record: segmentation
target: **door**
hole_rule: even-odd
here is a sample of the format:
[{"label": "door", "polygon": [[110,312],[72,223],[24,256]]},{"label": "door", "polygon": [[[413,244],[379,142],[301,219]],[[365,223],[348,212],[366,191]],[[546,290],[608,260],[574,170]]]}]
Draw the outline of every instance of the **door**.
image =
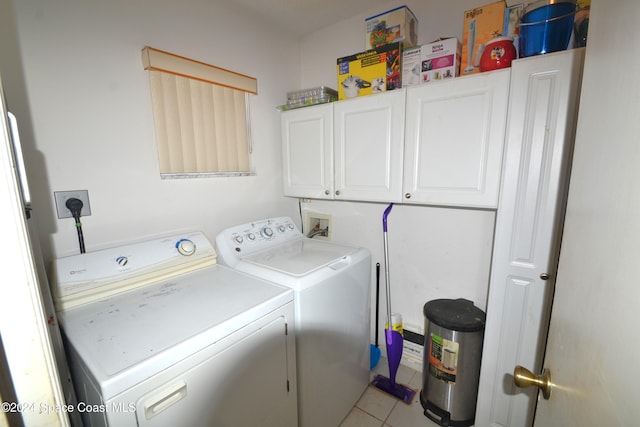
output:
[{"label": "door", "polygon": [[[635,0],[608,2],[593,0],[588,43],[569,197],[546,355],[544,364],[551,372],[552,389],[549,401],[539,398],[535,420],[536,427],[573,426],[636,426],[640,417],[640,363],[640,340],[638,316],[640,264],[640,153],[638,149],[640,94],[638,79],[640,56],[631,54],[627,48],[640,44],[640,35],[632,30],[640,13],[640,3]],[[621,72],[610,75],[612,61]]]},{"label": "door", "polygon": [[65,407],[64,393],[54,355],[54,349],[43,305],[35,259],[28,228],[9,131],[2,87],[0,82],[0,207],[0,231],[3,241],[0,251],[2,262],[2,279],[0,285],[0,328],[2,332],[0,350],[0,399],[3,403],[0,413],[0,425],[30,425],[69,426],[67,412],[54,409]]},{"label": "door", "polygon": [[333,104],[324,104],[283,112],[281,116],[281,126],[283,146],[283,174],[284,196],[307,197],[321,199],[333,199]]},{"label": "door", "polygon": [[578,102],[579,87],[584,49],[574,49],[569,51],[555,53],[514,61],[511,72],[511,90],[503,175],[496,221],[480,379],[476,426],[513,427],[530,425],[533,418],[536,393],[531,389],[516,390],[511,377],[516,364],[537,370],[541,367],[560,242]]},{"label": "door", "polygon": [[404,145],[404,124],[405,90],[396,90],[334,103],[335,185],[335,199],[392,202],[401,202],[402,168]]},{"label": "door", "polygon": [[493,208],[497,206],[500,181],[509,89],[509,69],[460,78],[450,79],[407,88],[406,138],[403,189],[404,203],[412,203]]}]

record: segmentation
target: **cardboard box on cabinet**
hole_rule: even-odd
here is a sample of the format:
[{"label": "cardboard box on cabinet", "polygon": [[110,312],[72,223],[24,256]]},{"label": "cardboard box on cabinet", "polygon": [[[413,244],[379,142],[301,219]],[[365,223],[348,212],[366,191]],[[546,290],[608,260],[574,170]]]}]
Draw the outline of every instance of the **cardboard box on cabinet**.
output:
[{"label": "cardboard box on cabinet", "polygon": [[506,4],[503,0],[465,11],[464,16],[464,25],[462,45],[460,75],[466,75],[480,72],[479,65],[481,54],[485,44],[492,39],[502,35],[504,26],[504,20]]},{"label": "cardboard box on cabinet", "polygon": [[461,52],[461,42],[456,38],[447,38],[445,39],[440,39],[428,44],[404,50],[403,55],[402,85],[405,87],[447,78],[455,77],[459,75]]},{"label": "cardboard box on cabinet", "polygon": [[339,100],[353,98],[401,88],[402,54],[401,43],[394,43],[337,59],[338,96]]},{"label": "cardboard box on cabinet", "polygon": [[403,43],[403,47],[411,47],[417,45],[418,22],[412,11],[406,6],[401,6],[396,8],[365,19],[365,50],[375,49],[386,44],[399,42]]}]

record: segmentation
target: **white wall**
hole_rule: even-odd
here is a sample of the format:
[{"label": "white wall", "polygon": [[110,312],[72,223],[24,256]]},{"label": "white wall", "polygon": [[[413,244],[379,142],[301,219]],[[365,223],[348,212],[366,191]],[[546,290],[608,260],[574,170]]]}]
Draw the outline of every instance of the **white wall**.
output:
[{"label": "white wall", "polygon": [[[297,40],[230,6],[227,1],[192,0],[187,4],[170,0],[119,0],[98,2],[78,0],[13,0],[23,66],[27,99],[7,96],[23,114],[23,135],[27,165],[46,259],[79,253],[73,219],[57,220],[53,203],[53,191],[84,189],[89,191],[92,215],[82,220],[87,251],[119,243],[184,229],[200,229],[213,239],[222,228],[253,219],[278,215],[294,215],[297,211],[297,201],[282,197],[279,118],[276,106],[284,103],[286,92],[300,75]],[[160,180],[153,130],[153,121],[147,73],[142,67],[140,51],[147,45],[257,77],[259,95],[251,99],[256,171],[258,176],[250,177]]]},{"label": "white wall", "polygon": [[[486,305],[495,216],[495,211],[470,210],[396,205],[389,216],[389,231],[390,269],[393,311],[401,313],[405,324],[424,326],[423,306],[428,301],[441,298],[467,298],[485,311]],[[388,6],[369,10],[305,37],[302,41],[302,87],[328,86],[337,89],[336,58],[364,50],[364,19],[405,3],[414,13],[418,21],[418,44],[428,43],[439,37],[456,37],[462,41],[464,11],[491,2],[487,0],[410,0],[389,2]],[[382,227],[382,215],[386,204],[315,201],[304,205],[302,209],[333,214],[333,240],[369,247],[372,251],[373,263],[380,262],[382,268],[380,314],[380,332],[384,327],[385,318],[384,269]],[[380,341],[384,339],[381,331]]]}]

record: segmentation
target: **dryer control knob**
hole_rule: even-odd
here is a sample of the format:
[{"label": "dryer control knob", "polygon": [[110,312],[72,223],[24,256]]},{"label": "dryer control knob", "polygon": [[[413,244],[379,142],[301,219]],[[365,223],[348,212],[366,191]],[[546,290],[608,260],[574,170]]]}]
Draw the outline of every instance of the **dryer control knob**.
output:
[{"label": "dryer control knob", "polygon": [[265,227],[262,229],[262,233],[265,237],[270,238],[273,236],[273,230],[269,227]]},{"label": "dryer control knob", "polygon": [[196,251],[196,246],[191,240],[187,239],[182,239],[177,242],[175,246],[179,253],[184,256],[188,256],[193,255]]},{"label": "dryer control knob", "polygon": [[242,244],[244,240],[242,236],[238,235],[237,235],[233,237],[234,242],[237,244]]}]

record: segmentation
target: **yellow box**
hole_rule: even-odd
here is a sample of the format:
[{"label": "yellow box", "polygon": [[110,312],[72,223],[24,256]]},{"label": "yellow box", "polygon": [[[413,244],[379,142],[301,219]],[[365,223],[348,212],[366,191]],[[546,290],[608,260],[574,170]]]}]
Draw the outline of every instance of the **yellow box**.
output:
[{"label": "yellow box", "polygon": [[503,31],[505,10],[506,6],[504,0],[503,0],[473,9],[465,11],[464,18],[464,27],[462,45],[460,75],[463,76],[480,72],[479,67],[480,57],[485,44],[490,40],[501,35]]},{"label": "yellow box", "polygon": [[337,59],[338,95],[339,100],[358,97],[400,88],[401,84],[402,56],[401,43],[393,43],[342,58]]},{"label": "yellow box", "polygon": [[365,50],[374,49],[383,45],[398,42],[402,42],[404,47],[417,46],[418,21],[412,11],[406,6],[401,6],[365,19]]}]

